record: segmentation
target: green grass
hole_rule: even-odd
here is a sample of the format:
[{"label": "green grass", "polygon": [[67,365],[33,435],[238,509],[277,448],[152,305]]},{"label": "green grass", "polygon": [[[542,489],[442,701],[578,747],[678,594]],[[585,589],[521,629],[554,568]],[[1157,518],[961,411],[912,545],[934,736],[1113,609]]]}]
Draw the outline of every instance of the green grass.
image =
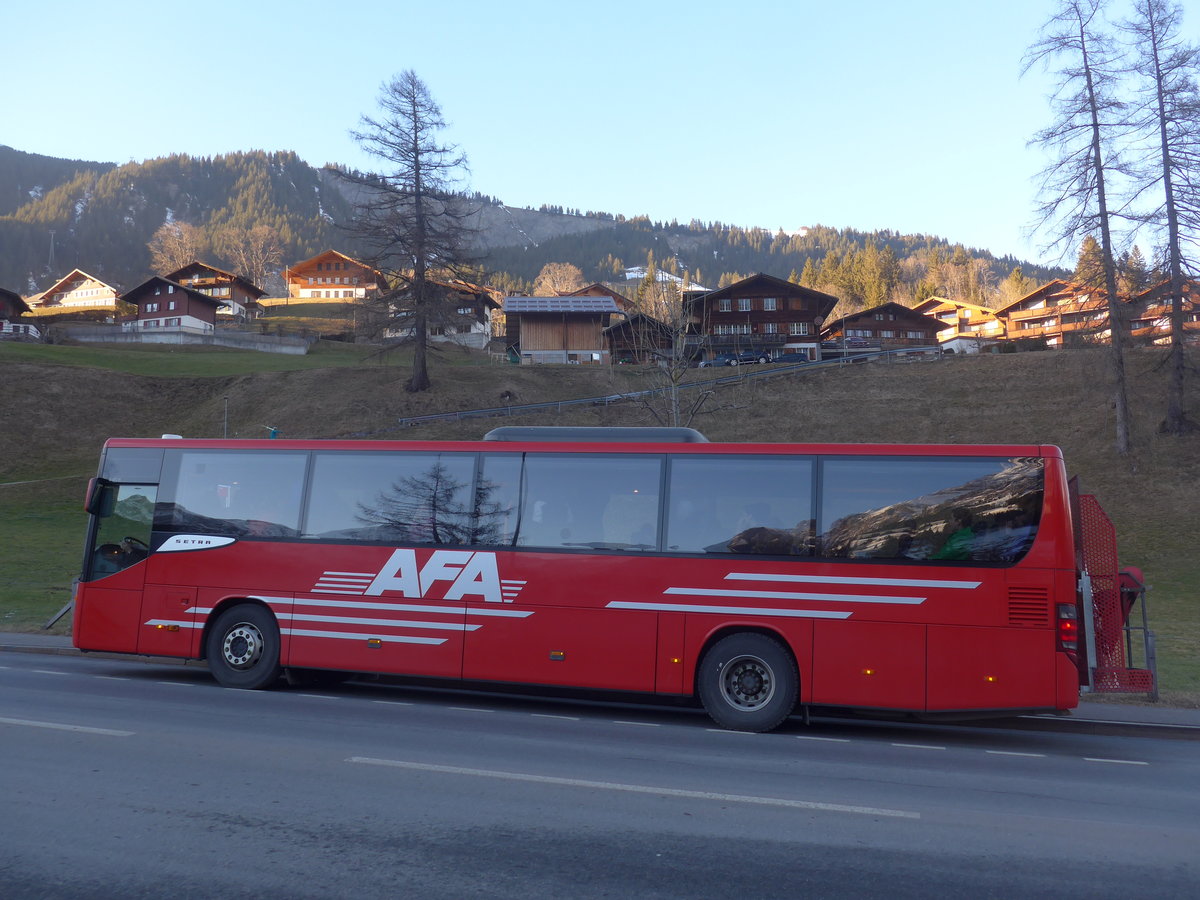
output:
[{"label": "green grass", "polygon": [[210,377],[374,364],[391,365],[408,364],[409,356],[405,353],[377,354],[375,348],[334,341],[319,341],[304,355],[280,354],[202,346],[167,347],[163,345],[46,345],[9,342],[0,342],[0,364],[9,363],[53,364],[96,368],[136,375],[167,377]]},{"label": "green grass", "polygon": [[[20,485],[0,485],[0,506],[5,512],[0,518],[0,545],[5,549],[0,555],[0,630],[31,631],[39,628],[70,599],[71,585],[79,570],[87,518],[81,507],[88,477],[71,477]],[[52,631],[56,633],[69,633],[71,616],[65,616]]]}]

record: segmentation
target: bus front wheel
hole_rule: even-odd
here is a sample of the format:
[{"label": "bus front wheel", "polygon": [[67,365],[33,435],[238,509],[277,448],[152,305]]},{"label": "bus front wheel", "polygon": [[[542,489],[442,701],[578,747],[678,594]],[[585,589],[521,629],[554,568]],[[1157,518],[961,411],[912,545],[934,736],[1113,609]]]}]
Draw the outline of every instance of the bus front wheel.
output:
[{"label": "bus front wheel", "polygon": [[273,615],[266,608],[253,604],[242,604],[226,610],[218,616],[207,637],[206,652],[210,670],[218,682],[224,686],[253,690],[268,687],[279,678],[281,671],[279,663],[280,651],[279,629]]},{"label": "bus front wheel", "polygon": [[799,681],[796,665],[787,648],[774,638],[759,633],[739,633],[724,637],[711,647],[702,659],[698,672],[697,690],[705,710],[717,724],[727,729],[751,732],[765,732],[776,728],[791,714],[797,701]]}]

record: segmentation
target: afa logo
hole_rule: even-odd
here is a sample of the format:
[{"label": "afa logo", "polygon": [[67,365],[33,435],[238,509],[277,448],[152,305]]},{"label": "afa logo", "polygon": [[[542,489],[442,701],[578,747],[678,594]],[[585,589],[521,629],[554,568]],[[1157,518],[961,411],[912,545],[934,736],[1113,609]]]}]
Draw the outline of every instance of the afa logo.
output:
[{"label": "afa logo", "polygon": [[386,592],[397,592],[408,598],[442,599],[446,600],[481,599],[487,602],[512,602],[516,594],[512,589],[517,583],[507,582],[502,586],[494,553],[450,550],[433,551],[423,564],[419,564],[416,551],[412,549],[397,549],[364,591],[364,595],[380,595]]}]

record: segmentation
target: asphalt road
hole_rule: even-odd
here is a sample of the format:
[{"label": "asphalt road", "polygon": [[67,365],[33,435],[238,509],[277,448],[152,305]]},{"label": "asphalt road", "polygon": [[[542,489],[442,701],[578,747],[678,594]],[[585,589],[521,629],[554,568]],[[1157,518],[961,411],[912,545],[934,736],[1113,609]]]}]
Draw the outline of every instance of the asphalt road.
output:
[{"label": "asphalt road", "polygon": [[273,897],[617,897],[1189,897],[1200,895],[1200,759],[1195,742],[1170,733],[1085,728],[1049,731],[822,720],[762,736],[720,731],[693,710],[353,684],[326,690],[234,691],[217,687],[202,668],[84,657],[0,653],[0,898]]}]

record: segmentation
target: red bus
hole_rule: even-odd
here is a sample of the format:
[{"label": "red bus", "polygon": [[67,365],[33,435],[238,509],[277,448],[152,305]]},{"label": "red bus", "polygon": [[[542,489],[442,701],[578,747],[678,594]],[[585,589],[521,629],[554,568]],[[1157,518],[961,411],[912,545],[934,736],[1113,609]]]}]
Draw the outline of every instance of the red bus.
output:
[{"label": "red bus", "polygon": [[691,429],[597,428],[498,428],[480,442],[110,439],[89,489],[86,553],[74,600],[73,642],[79,649],[205,660],[221,685],[254,689],[321,670],[697,697],[718,725],[745,731],[771,730],[800,707],[844,707],[928,714],[1070,709],[1097,667],[1075,504],[1059,448],[1039,445],[956,446],[711,443]]}]

